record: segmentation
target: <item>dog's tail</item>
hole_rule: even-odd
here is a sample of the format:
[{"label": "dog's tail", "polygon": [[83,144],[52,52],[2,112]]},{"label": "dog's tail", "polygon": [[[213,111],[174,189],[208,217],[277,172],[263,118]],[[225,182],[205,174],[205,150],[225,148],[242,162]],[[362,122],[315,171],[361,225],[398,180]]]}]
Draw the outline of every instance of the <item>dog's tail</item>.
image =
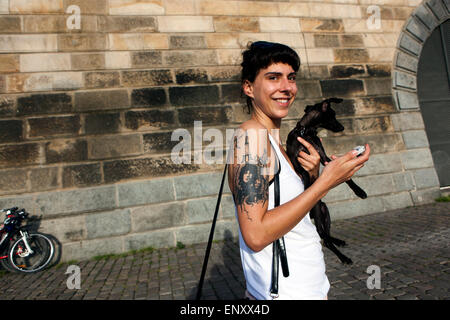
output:
[{"label": "dog's tail", "polygon": [[367,197],[367,196],[366,192],[362,189],[354,182],[351,179],[345,182],[348,184],[348,185],[353,191],[357,196],[363,199],[366,199]]}]

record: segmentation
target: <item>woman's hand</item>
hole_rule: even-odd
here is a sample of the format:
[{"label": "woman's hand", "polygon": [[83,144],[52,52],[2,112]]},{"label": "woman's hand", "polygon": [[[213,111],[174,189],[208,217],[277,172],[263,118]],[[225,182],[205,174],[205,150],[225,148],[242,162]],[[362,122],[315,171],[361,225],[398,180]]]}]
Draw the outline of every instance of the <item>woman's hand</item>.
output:
[{"label": "woman's hand", "polygon": [[298,155],[297,160],[304,169],[309,173],[310,177],[313,181],[316,180],[319,175],[320,165],[320,156],[314,147],[304,139],[298,136],[298,141],[304,146],[306,147],[310,154],[305,153],[307,152],[300,151]]},{"label": "woman's hand", "polygon": [[365,162],[368,161],[370,153],[370,148],[368,144],[365,145],[366,151],[356,158],[357,151],[353,150],[348,152],[344,155],[339,157],[331,156],[332,161],[326,163],[321,175],[321,179],[326,179],[329,185],[333,188],[343,182],[350,180],[354,173],[363,167]]}]

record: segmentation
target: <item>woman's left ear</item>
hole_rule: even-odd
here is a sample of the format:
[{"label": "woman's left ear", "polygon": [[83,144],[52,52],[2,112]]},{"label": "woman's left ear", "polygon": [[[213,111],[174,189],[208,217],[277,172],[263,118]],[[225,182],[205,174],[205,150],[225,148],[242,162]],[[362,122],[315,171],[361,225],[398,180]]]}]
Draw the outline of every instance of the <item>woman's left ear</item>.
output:
[{"label": "woman's left ear", "polygon": [[244,94],[251,98],[254,98],[253,93],[253,87],[251,82],[247,80],[246,79],[242,85],[242,87]]}]

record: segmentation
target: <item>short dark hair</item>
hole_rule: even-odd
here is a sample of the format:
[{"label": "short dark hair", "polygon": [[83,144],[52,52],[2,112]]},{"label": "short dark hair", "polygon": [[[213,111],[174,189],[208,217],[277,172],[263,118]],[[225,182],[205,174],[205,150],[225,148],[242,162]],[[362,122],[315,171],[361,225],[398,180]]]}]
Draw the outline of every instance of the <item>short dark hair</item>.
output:
[{"label": "short dark hair", "polygon": [[[274,63],[284,63],[290,65],[296,73],[299,69],[300,65],[300,58],[296,52],[291,48],[283,44],[263,41],[256,41],[258,42],[249,43],[246,50],[242,53],[243,56],[241,78],[241,86],[246,80],[253,82],[260,70],[266,68]],[[248,113],[250,113],[252,106],[251,98],[247,96],[247,103]]]}]

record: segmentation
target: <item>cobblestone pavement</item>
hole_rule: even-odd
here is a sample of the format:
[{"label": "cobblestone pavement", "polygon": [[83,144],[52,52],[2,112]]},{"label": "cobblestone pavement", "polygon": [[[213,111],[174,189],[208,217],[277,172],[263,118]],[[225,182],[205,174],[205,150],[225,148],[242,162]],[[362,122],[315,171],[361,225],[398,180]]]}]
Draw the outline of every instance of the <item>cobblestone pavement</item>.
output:
[{"label": "cobblestone pavement", "polygon": [[[450,299],[450,203],[435,203],[428,205],[414,207],[342,220],[333,221],[331,234],[348,242],[348,246],[341,251],[353,259],[354,264],[350,266],[341,264],[332,252],[324,248],[328,277],[331,284],[329,300],[358,299]],[[67,282],[69,275],[65,273],[69,264],[60,264],[35,274],[14,274],[2,270],[0,277],[0,299],[47,299],[56,300],[83,299],[92,300],[127,299],[131,300],[158,299],[194,299],[203,261],[206,244],[199,244],[183,248],[161,249],[105,259],[75,262],[70,263],[78,265],[81,270],[81,289],[67,289]],[[231,239],[213,243],[203,293],[203,299],[224,299],[233,300],[242,298],[245,284],[240,261],[237,239]],[[367,281],[371,274],[367,273],[367,268],[372,265],[379,266],[381,273],[381,288],[367,289]]]}]

